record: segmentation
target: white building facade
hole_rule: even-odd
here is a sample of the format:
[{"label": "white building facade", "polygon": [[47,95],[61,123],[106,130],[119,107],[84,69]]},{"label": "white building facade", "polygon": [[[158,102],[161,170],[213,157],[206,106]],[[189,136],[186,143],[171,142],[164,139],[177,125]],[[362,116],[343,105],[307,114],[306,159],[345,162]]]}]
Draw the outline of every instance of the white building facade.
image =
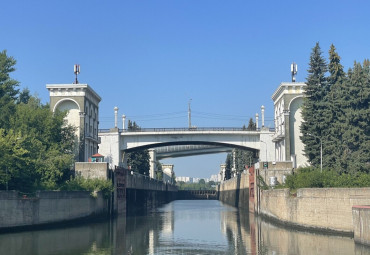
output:
[{"label": "white building facade", "polygon": [[282,82],[272,96],[272,99],[274,103],[274,110],[275,132],[273,139],[275,146],[275,161],[283,162],[284,161],[289,161],[293,162],[293,167],[297,168],[298,167],[308,165],[307,159],[303,152],[304,146],[300,138],[301,134],[300,127],[303,120],[302,118],[301,109],[303,102],[304,89],[306,85],[305,83],[297,82]]},{"label": "white building facade", "polygon": [[78,147],[77,152],[77,161],[82,162],[87,162],[92,155],[98,152],[98,148],[99,140],[98,136],[99,114],[99,102],[101,101],[101,97],[87,84],[47,84],[46,87],[49,91],[50,97],[50,107],[53,112],[58,110],[63,111],[67,111],[66,122],[76,128],[76,134]]}]

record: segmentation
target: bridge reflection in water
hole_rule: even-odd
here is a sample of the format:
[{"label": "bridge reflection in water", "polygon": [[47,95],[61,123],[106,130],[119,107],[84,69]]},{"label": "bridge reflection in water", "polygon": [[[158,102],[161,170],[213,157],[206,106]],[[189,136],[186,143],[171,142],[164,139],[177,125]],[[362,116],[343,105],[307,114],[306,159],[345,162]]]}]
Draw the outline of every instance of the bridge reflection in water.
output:
[{"label": "bridge reflection in water", "polygon": [[352,238],[309,233],[296,231],[276,226],[250,214],[239,211],[233,207],[223,205],[218,201],[193,200],[185,201],[172,202],[144,215],[132,217],[120,217],[114,220],[95,223],[84,224],[79,226],[15,233],[6,233],[0,234],[0,254],[16,255],[21,254],[131,254],[236,254],[370,254],[370,249],[355,244]]}]

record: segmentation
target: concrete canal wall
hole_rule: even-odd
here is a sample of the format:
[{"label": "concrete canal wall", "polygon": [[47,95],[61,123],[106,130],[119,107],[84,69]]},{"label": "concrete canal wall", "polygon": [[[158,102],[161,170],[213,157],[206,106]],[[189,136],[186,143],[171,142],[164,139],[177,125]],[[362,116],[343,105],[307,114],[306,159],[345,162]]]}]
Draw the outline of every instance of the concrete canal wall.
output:
[{"label": "concrete canal wall", "polygon": [[32,198],[22,197],[22,199],[16,191],[0,191],[0,229],[16,227],[25,227],[29,226],[47,224],[70,221],[79,219],[90,218],[107,215],[107,200],[104,199],[101,193],[97,193],[96,197],[91,196],[91,192],[79,191],[41,191],[37,192],[35,197]]},{"label": "concrete canal wall", "polygon": [[127,212],[131,212],[143,208],[147,209],[154,208],[162,204],[175,200],[177,195],[178,190],[176,186],[171,184],[156,180],[143,175],[133,174],[128,173],[126,177],[126,204]]},{"label": "concrete canal wall", "polygon": [[327,231],[333,231],[352,234],[354,230],[352,215],[352,207],[355,205],[365,205],[370,204],[370,188],[314,188],[310,189],[298,189],[296,196],[291,196],[288,189],[265,190],[261,191],[260,206],[259,210],[260,214],[264,215],[289,225]]},{"label": "concrete canal wall", "polygon": [[370,245],[370,206],[353,206],[352,209],[353,220],[354,230],[354,238],[355,242],[367,245]]},{"label": "concrete canal wall", "polygon": [[249,177],[248,173],[243,173],[233,178],[223,182],[219,186],[219,200],[224,203],[237,207],[242,208],[248,211],[249,205]]}]

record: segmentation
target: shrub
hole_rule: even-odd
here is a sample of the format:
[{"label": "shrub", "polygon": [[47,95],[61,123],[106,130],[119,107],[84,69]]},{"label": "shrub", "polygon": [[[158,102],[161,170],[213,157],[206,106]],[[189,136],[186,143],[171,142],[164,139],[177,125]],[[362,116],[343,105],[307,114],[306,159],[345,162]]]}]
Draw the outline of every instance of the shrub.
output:
[{"label": "shrub", "polygon": [[95,192],[101,191],[103,194],[104,198],[109,198],[111,194],[113,191],[113,186],[111,181],[109,180],[95,179],[86,179],[82,177],[78,177],[74,178],[71,177],[70,180],[66,181],[61,187],[60,189],[62,190],[75,191],[88,191],[92,192],[92,196]]},{"label": "shrub", "polygon": [[285,184],[282,188],[288,188],[294,190],[301,188],[317,188],[340,187],[370,187],[370,175],[365,173],[359,173],[354,175],[346,173],[338,173],[337,171],[326,169],[321,172],[320,169],[314,168],[300,168],[293,174],[287,176]]}]

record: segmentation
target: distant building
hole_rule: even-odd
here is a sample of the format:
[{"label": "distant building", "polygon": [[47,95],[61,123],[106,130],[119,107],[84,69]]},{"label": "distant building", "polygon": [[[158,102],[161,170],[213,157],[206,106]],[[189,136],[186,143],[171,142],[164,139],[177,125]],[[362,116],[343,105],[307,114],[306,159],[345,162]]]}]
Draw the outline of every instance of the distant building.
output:
[{"label": "distant building", "polygon": [[174,171],[173,172],[174,165],[172,164],[162,164],[163,178],[163,182],[169,183],[173,183],[174,179],[173,181]]},{"label": "distant building", "polygon": [[53,112],[58,110],[63,111],[68,111],[66,118],[68,124],[70,124],[76,127],[76,135],[78,144],[77,161],[82,162],[87,162],[91,156],[97,153],[99,141],[98,135],[99,115],[99,102],[101,101],[101,97],[87,84],[47,84],[46,87],[49,91],[50,97],[50,107]]},{"label": "distant building", "polygon": [[220,182],[225,180],[226,175],[225,171],[226,173],[226,164],[221,164],[220,166],[220,170],[219,174],[220,178]]},{"label": "distant building", "polygon": [[176,181],[178,182],[182,181],[180,182],[189,183],[193,183],[193,178],[191,177],[176,177]]},{"label": "distant building", "polygon": [[217,175],[211,175],[210,180],[211,181],[216,182],[220,182],[221,180],[221,175],[219,174],[215,174]]},{"label": "distant building", "polygon": [[301,114],[301,107],[303,103],[303,96],[305,83],[297,82],[282,82],[272,96],[272,99],[274,103],[274,107],[275,133],[273,137],[273,141],[275,145],[275,161],[289,161],[293,162],[293,167],[298,167],[307,165],[308,163],[307,159],[303,152],[304,145],[300,139],[301,134],[300,127],[303,120]]}]

